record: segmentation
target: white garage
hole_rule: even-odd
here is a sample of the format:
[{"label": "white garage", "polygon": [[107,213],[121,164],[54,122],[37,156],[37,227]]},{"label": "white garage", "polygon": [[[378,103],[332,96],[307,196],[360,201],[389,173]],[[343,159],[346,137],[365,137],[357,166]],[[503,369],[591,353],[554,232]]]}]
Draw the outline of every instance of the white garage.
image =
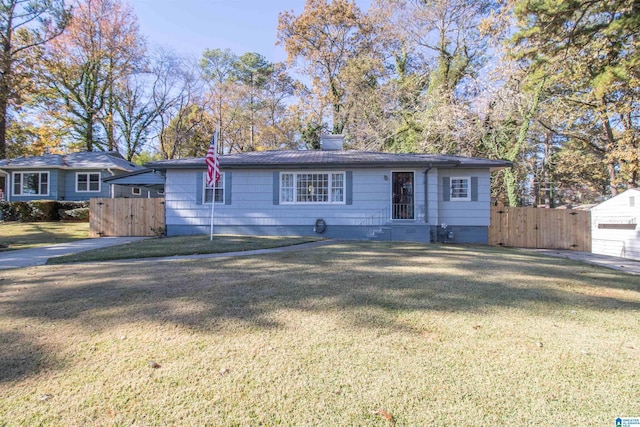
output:
[{"label": "white garage", "polygon": [[596,206],[591,209],[592,239],[592,253],[600,254],[640,260],[640,190],[630,189]]}]

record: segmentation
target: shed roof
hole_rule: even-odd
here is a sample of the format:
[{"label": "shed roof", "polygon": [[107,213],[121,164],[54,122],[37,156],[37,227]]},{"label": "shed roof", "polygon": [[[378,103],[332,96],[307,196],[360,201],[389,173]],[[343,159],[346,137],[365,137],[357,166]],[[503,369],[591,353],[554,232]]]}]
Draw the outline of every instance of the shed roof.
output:
[{"label": "shed roof", "polygon": [[[324,168],[335,167],[346,168],[395,167],[420,167],[488,168],[495,169],[510,167],[513,163],[506,161],[481,158],[443,155],[354,151],[334,151],[300,150],[298,151],[265,151],[249,152],[221,155],[219,159],[221,169],[271,169],[275,168],[292,169],[303,167],[320,167]],[[206,167],[204,157],[158,161],[147,163],[145,166],[155,169],[201,169]]]},{"label": "shed roof", "polygon": [[118,152],[85,152],[87,151],[64,154],[48,154],[41,156],[18,157],[18,158],[0,160],[0,169],[8,170],[25,169],[74,169],[78,170],[101,169],[115,169],[127,171],[134,171],[143,168],[126,160]]},{"label": "shed roof", "polygon": [[145,168],[133,172],[116,175],[105,178],[101,181],[111,184],[134,186],[164,186],[165,182],[164,178],[160,173],[156,172],[153,169]]}]

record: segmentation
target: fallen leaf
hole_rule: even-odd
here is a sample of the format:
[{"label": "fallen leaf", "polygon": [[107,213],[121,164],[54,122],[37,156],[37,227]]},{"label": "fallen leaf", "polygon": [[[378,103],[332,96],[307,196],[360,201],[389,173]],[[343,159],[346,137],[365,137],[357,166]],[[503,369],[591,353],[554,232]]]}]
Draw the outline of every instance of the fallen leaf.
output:
[{"label": "fallen leaf", "polygon": [[381,409],[379,409],[373,413],[376,415],[379,415],[388,421],[391,426],[395,425],[395,420],[393,416],[389,413],[388,412]]},{"label": "fallen leaf", "polygon": [[219,375],[223,375],[228,374],[232,371],[228,368],[222,368],[219,373],[221,374]]},{"label": "fallen leaf", "polygon": [[45,401],[50,399],[54,396],[51,394],[45,394],[41,395],[39,400],[41,401]]},{"label": "fallen leaf", "polygon": [[148,363],[151,368],[156,369],[161,368],[161,365],[154,361],[149,360]]}]

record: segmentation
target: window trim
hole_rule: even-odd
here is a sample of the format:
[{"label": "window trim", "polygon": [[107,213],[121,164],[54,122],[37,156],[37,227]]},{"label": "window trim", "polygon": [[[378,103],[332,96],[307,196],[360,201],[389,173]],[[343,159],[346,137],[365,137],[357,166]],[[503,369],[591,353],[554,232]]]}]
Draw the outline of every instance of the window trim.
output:
[{"label": "window trim", "polygon": [[[471,201],[471,176],[452,176],[450,178],[449,193],[450,197],[450,201],[455,202],[460,202]],[[467,197],[459,197],[454,194],[454,180],[467,180]]]},{"label": "window trim", "polygon": [[[37,171],[16,171],[12,172],[11,192],[12,196],[24,197],[35,196],[49,196],[51,191],[50,189],[51,183],[50,176],[51,178],[50,171]],[[40,177],[38,193],[32,194],[25,194],[22,192],[23,178],[23,174],[37,174],[41,175],[46,174],[47,176],[47,193],[41,193],[42,182]],[[21,175],[20,180],[20,193],[15,193],[15,185],[16,181],[15,176],[17,175]]]},{"label": "window trim", "polygon": [[[224,172],[220,172],[220,179],[215,184],[214,192],[213,197],[216,205],[225,204],[225,181],[226,177]],[[213,189],[207,183],[207,172],[203,172],[202,199],[202,204],[210,204],[211,202],[206,200],[206,196],[207,190]],[[215,190],[220,190],[221,200],[215,202]]]},{"label": "window trim", "polygon": [[[93,171],[94,172],[75,172],[75,191],[78,193],[97,193],[101,192],[102,187],[101,186],[101,173]],[[87,190],[79,190],[79,175],[87,175]],[[91,182],[90,175],[98,175],[98,190],[91,190],[90,187]]]},{"label": "window trim", "polygon": [[[278,199],[280,204],[285,205],[346,205],[347,193],[346,195],[347,185],[347,173],[343,170],[331,170],[327,171],[319,170],[311,170],[309,171],[280,171],[278,179]],[[311,174],[324,174],[328,175],[327,190],[327,201],[298,201],[297,186],[298,175],[308,175]],[[285,201],[283,195],[282,179],[283,175],[293,175],[293,201]],[[333,201],[333,190],[338,188],[333,185],[333,175],[342,175],[342,201]]]},{"label": "window trim", "polygon": [[131,187],[131,194],[135,196],[141,196],[142,194],[142,188],[140,187]]}]

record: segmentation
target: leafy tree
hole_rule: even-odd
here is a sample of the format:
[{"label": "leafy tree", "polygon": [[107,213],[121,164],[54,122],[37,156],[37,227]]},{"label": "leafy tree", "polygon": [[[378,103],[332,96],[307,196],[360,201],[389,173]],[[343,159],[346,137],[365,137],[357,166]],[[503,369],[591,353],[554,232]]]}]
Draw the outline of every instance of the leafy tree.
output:
[{"label": "leafy tree", "polygon": [[45,94],[50,112],[60,121],[71,128],[73,136],[79,140],[85,150],[91,151],[95,148],[112,150],[117,149],[114,120],[116,105],[116,86],[119,81],[124,81],[140,64],[144,54],[144,44],[139,32],[136,18],[131,7],[116,0],[86,0],[76,8],[70,24],[66,32],[51,42],[44,57],[44,68],[43,79],[47,88]]},{"label": "leafy tree", "polygon": [[224,50],[218,49],[208,49],[203,52],[200,62],[201,72],[202,77],[207,85],[209,90],[209,94],[219,130],[218,138],[219,148],[222,152],[228,151],[225,147],[231,143],[227,141],[227,131],[228,121],[225,115],[226,106],[225,101],[229,95],[232,80],[238,60],[237,56],[229,49]]},{"label": "leafy tree", "polygon": [[61,34],[68,23],[70,9],[65,6],[64,0],[0,0],[0,159],[5,158],[7,153],[7,129],[10,125],[9,120],[10,110],[18,108],[24,98],[34,91],[32,84],[32,71],[35,66],[42,46]]},{"label": "leafy tree", "polygon": [[200,106],[193,104],[187,106],[172,119],[167,128],[163,130],[163,138],[171,142],[172,154],[172,158],[194,157],[205,156],[208,147],[215,129],[214,117]]},{"label": "leafy tree", "polygon": [[[215,117],[215,109],[210,106],[214,103],[209,103],[205,94],[206,90],[199,75],[200,67],[191,61],[180,58],[172,54],[168,53],[162,56],[162,61],[158,62],[159,66],[158,78],[155,83],[154,94],[154,102],[156,106],[164,105],[159,114],[156,123],[156,130],[160,152],[163,158],[172,159],[181,157],[185,151],[183,147],[186,142],[184,136],[189,134],[187,122],[196,123],[202,122],[202,119],[194,118],[193,112],[214,111],[211,115]],[[211,132],[206,146],[210,143]]]},{"label": "leafy tree", "polygon": [[[303,13],[297,16],[292,11],[279,14],[278,33],[278,43],[284,45],[290,64],[300,59],[303,63],[303,71],[313,84],[313,94],[319,102],[323,111],[326,105],[331,107],[331,119],[333,133],[342,133],[346,123],[342,113],[345,100],[344,79],[342,73],[350,60],[356,58],[369,47],[371,28],[363,14],[352,0],[307,0]],[[324,122],[324,116],[319,121]]]},{"label": "leafy tree", "polygon": [[624,186],[636,187],[639,183],[640,159],[638,152],[640,141],[640,55],[638,51],[640,28],[640,8],[637,1],[625,0],[590,1],[586,0],[569,0],[560,2],[548,0],[532,1],[515,1],[515,12],[520,29],[513,38],[517,57],[527,61],[532,75],[548,78],[550,94],[555,99],[556,109],[561,108],[562,113],[542,124],[555,133],[566,137],[572,147],[589,145],[592,151],[600,154],[608,171],[609,191],[613,196]]}]

